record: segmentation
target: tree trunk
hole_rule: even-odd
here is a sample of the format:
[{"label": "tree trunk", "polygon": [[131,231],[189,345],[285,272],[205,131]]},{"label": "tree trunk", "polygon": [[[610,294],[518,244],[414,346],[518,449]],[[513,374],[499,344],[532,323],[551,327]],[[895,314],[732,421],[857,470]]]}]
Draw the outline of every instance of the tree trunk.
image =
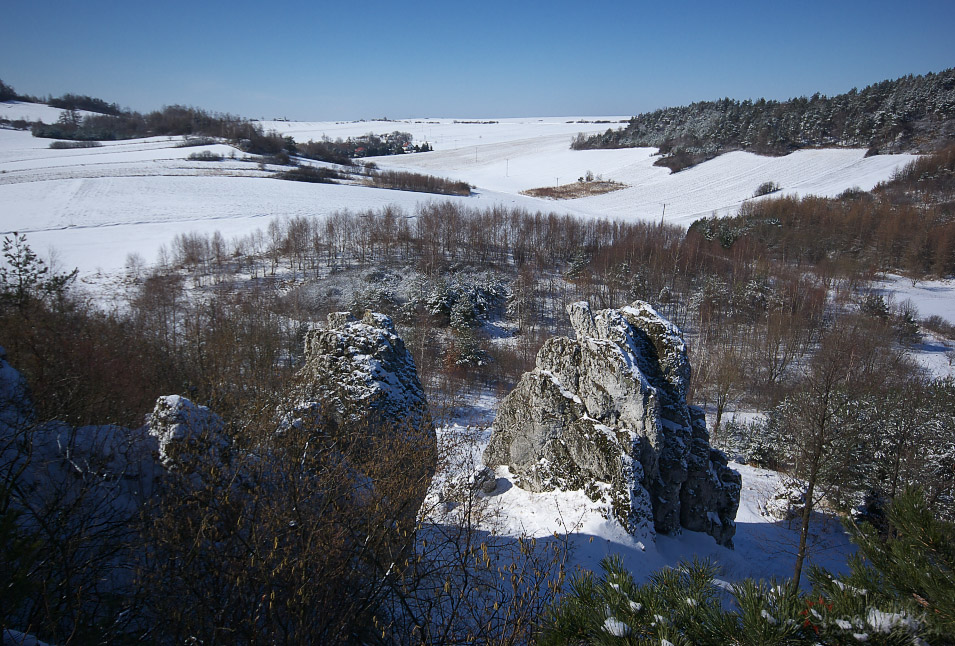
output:
[{"label": "tree trunk", "polygon": [[807,490],[802,514],[799,543],[796,559],[793,578],[793,587],[794,591],[798,591],[803,565],[807,552],[807,546],[809,529],[812,511],[814,506],[813,501],[814,491],[819,468],[819,458],[821,452],[817,452],[813,459],[807,484]]}]

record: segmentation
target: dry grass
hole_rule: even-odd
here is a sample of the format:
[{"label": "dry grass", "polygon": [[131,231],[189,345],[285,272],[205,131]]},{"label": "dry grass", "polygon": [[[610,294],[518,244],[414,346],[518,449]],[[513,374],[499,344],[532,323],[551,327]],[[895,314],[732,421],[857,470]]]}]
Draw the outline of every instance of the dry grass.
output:
[{"label": "dry grass", "polygon": [[626,184],[613,181],[584,181],[571,183],[555,187],[544,187],[525,190],[520,194],[536,197],[559,200],[564,199],[573,199],[608,193],[626,188]]}]

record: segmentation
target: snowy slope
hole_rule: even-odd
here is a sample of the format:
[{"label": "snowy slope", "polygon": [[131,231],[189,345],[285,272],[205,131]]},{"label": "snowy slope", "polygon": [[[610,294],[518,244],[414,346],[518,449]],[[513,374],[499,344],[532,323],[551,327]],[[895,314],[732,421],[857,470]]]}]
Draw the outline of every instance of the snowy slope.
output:
[{"label": "snowy slope", "polygon": [[[497,145],[509,142],[553,136],[559,136],[568,143],[573,136],[581,132],[590,134],[621,126],[620,121],[627,121],[630,117],[561,117],[458,120],[445,118],[408,119],[396,121],[317,122],[258,121],[265,130],[272,130],[300,141],[357,137],[371,133],[379,135],[398,131],[411,133],[414,143],[428,142],[438,151],[471,148],[484,145]],[[610,123],[592,123],[597,120]]]},{"label": "snowy slope", "polygon": [[181,137],[162,137],[102,143],[98,148],[59,150],[49,149],[50,140],[34,138],[27,132],[0,129],[0,234],[15,231],[28,234],[31,246],[42,252],[53,247],[62,267],[79,267],[83,275],[117,272],[123,268],[128,253],[136,252],[152,263],[161,245],[168,244],[178,232],[222,232],[226,239],[266,228],[272,218],[330,214],[340,209],[363,210],[394,204],[412,212],[417,204],[450,199],[478,207],[497,203],[539,209],[542,202],[525,196],[477,190],[471,198],[440,196],[346,185],[311,184],[273,179],[255,163],[229,159],[215,163],[186,160],[187,155],[206,149],[225,156],[235,153],[240,160],[244,155],[223,144],[180,149]]},{"label": "snowy slope", "polygon": [[[602,558],[619,554],[628,568],[639,581],[658,569],[695,557],[708,558],[720,566],[723,580],[734,581],[749,577],[766,579],[792,576],[798,542],[798,522],[778,521],[765,515],[765,505],[779,482],[778,473],[731,462],[731,467],[741,472],[743,484],[733,549],[722,547],[706,534],[684,530],[676,536],[631,536],[620,525],[603,517],[595,504],[582,491],[532,493],[516,486],[507,467],[497,467],[497,490],[487,498],[490,507],[483,528],[497,535],[513,537],[528,536],[540,539],[566,535],[571,551],[570,565],[596,571]],[[846,556],[854,550],[837,519],[816,513],[810,534],[809,561],[837,572],[845,571]],[[479,467],[481,451],[489,438],[489,431],[477,433],[477,445],[472,448],[466,462],[469,469]],[[438,430],[442,438],[466,432],[461,426],[452,426]]]},{"label": "snowy slope", "polygon": [[[44,104],[18,101],[2,101],[0,105],[0,119],[34,121],[41,121],[48,124],[56,123],[64,111]],[[82,110],[77,110],[77,115],[86,116],[94,113]]]},{"label": "snowy slope", "polygon": [[[914,285],[911,279],[901,276],[889,274],[874,283],[875,292],[882,294],[892,309],[908,300],[917,309],[916,318],[922,320],[936,315],[951,325],[955,325],[955,279],[918,281]],[[923,329],[921,342],[911,349],[911,357],[929,373],[937,377],[955,377],[955,348],[952,340],[942,338],[928,331]]]},{"label": "snowy slope", "polygon": [[607,194],[566,201],[563,205],[582,215],[626,219],[660,219],[664,214],[667,222],[687,225],[701,217],[735,212],[744,201],[751,199],[757,187],[764,182],[773,181],[782,186],[782,194],[834,196],[854,186],[868,191],[879,182],[889,179],[896,170],[914,159],[912,155],[888,155],[865,158],[865,150],[853,149],[802,150],[783,157],[764,157],[740,151],[730,153],[675,174],[664,168],[653,166],[656,150],[648,148],[572,151],[567,136],[550,135],[542,137],[406,156],[375,158],[379,166],[446,175],[497,191],[510,192],[573,182],[588,172],[626,184],[628,188]]},{"label": "snowy slope", "polygon": [[120,271],[129,252],[136,252],[149,262],[155,262],[160,245],[167,244],[180,232],[222,233],[227,239],[266,229],[272,219],[299,216],[325,216],[342,209],[361,210],[397,205],[411,213],[417,204],[441,200],[465,201],[474,207],[502,203],[535,207],[531,198],[479,193],[471,198],[441,196],[346,185],[311,184],[266,178],[214,176],[206,177],[191,173],[184,176],[165,176],[159,175],[68,179],[0,186],[2,232],[18,231],[27,234],[31,244],[37,251],[55,247],[61,266],[79,267],[83,274]]},{"label": "snowy slope", "polygon": [[[265,171],[226,144],[180,149],[180,137],[159,137],[105,143],[92,149],[49,150],[49,140],[33,138],[28,132],[0,130],[0,233],[27,232],[34,248],[43,253],[55,247],[63,267],[78,267],[83,275],[121,271],[128,252],[136,252],[149,262],[181,231],[222,232],[227,238],[267,227],[270,218],[327,214],[339,209],[368,209],[394,203],[411,212],[420,203],[451,198],[478,207],[498,204],[591,217],[659,220],[665,209],[667,222],[687,224],[698,217],[735,211],[764,181],[776,181],[788,193],[833,195],[851,187],[870,188],[912,158],[904,155],[865,158],[859,150],[810,150],[775,159],[733,152],[677,174],[652,165],[654,149],[572,151],[568,145],[577,132],[598,132],[617,125],[618,117],[604,118],[615,123],[579,123],[577,117],[500,119],[495,123],[456,123],[451,119],[357,122],[262,122],[262,126],[301,140],[357,136],[371,132],[381,134],[399,130],[411,132],[417,141],[429,141],[437,148],[434,152],[375,158],[381,168],[398,168],[461,179],[477,187],[470,198],[453,198],[344,185],[311,185],[268,179]],[[574,181],[588,172],[628,184],[626,190],[563,202],[520,196],[522,190]],[[33,110],[29,117],[57,118],[60,111],[45,105],[2,103],[3,110]],[[188,154],[206,149],[228,157],[221,163],[189,161]]]},{"label": "snowy slope", "polygon": [[913,283],[911,279],[898,275],[888,274],[882,280],[876,281],[874,285],[877,292],[882,294],[890,303],[899,304],[908,299],[917,308],[919,318],[927,318],[934,315],[946,319],[950,324],[955,324],[955,280],[951,279],[941,280],[924,280]]}]

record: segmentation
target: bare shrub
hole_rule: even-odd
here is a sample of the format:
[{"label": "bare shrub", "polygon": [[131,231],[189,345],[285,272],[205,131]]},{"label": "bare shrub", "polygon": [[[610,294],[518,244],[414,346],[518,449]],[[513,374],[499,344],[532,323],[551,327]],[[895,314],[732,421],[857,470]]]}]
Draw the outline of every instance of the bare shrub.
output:
[{"label": "bare shrub", "polygon": [[190,153],[187,157],[188,160],[194,161],[215,162],[223,161],[223,156],[208,150]]},{"label": "bare shrub", "polygon": [[78,149],[100,147],[102,144],[98,141],[55,141],[50,143],[49,148],[52,149]]},{"label": "bare shrub", "polygon": [[412,559],[417,511],[431,471],[426,462],[428,454],[408,434],[360,425],[337,427],[319,411],[303,424],[276,430],[276,401],[261,400],[248,420],[233,419],[231,433],[241,441],[230,464],[202,464],[201,471],[170,477],[148,535],[152,550],[142,580],[148,614],[162,620],[161,633],[177,642],[193,636],[212,643],[225,639],[240,643],[307,641],[314,643],[336,643],[353,638],[366,643],[380,633],[374,618],[383,600]]},{"label": "bare shrub", "polygon": [[277,177],[284,180],[315,183],[327,183],[331,184],[338,183],[334,180],[344,179],[344,175],[338,171],[325,167],[303,166],[299,166],[278,174]]},{"label": "bare shrub", "polygon": [[947,320],[938,315],[932,315],[920,322],[925,328],[934,333],[949,339],[955,339],[955,326]]},{"label": "bare shrub", "polygon": [[470,195],[471,187],[468,183],[422,174],[397,171],[370,172],[368,180],[368,185],[379,188],[450,195]]}]

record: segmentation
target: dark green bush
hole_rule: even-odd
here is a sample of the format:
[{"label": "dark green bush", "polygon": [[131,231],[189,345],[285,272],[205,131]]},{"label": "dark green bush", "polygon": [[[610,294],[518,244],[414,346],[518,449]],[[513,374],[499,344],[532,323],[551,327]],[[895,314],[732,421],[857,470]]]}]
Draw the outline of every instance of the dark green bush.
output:
[{"label": "dark green bush", "polygon": [[190,153],[187,157],[188,160],[198,161],[213,162],[223,161],[223,157],[220,155],[208,150]]},{"label": "dark green bush", "polygon": [[56,98],[50,98],[47,104],[53,107],[70,110],[83,110],[102,114],[119,115],[123,112],[116,103],[109,103],[101,99],[92,97],[85,95],[77,95],[68,93]]},{"label": "dark green bush", "polygon": [[338,183],[333,180],[343,179],[344,175],[332,169],[323,167],[303,166],[299,166],[278,174],[278,178],[287,180],[316,183]]},{"label": "dark green bush", "polygon": [[101,142],[89,140],[91,141],[55,141],[50,143],[49,148],[52,149],[77,149],[99,147],[103,144],[99,143]]}]

